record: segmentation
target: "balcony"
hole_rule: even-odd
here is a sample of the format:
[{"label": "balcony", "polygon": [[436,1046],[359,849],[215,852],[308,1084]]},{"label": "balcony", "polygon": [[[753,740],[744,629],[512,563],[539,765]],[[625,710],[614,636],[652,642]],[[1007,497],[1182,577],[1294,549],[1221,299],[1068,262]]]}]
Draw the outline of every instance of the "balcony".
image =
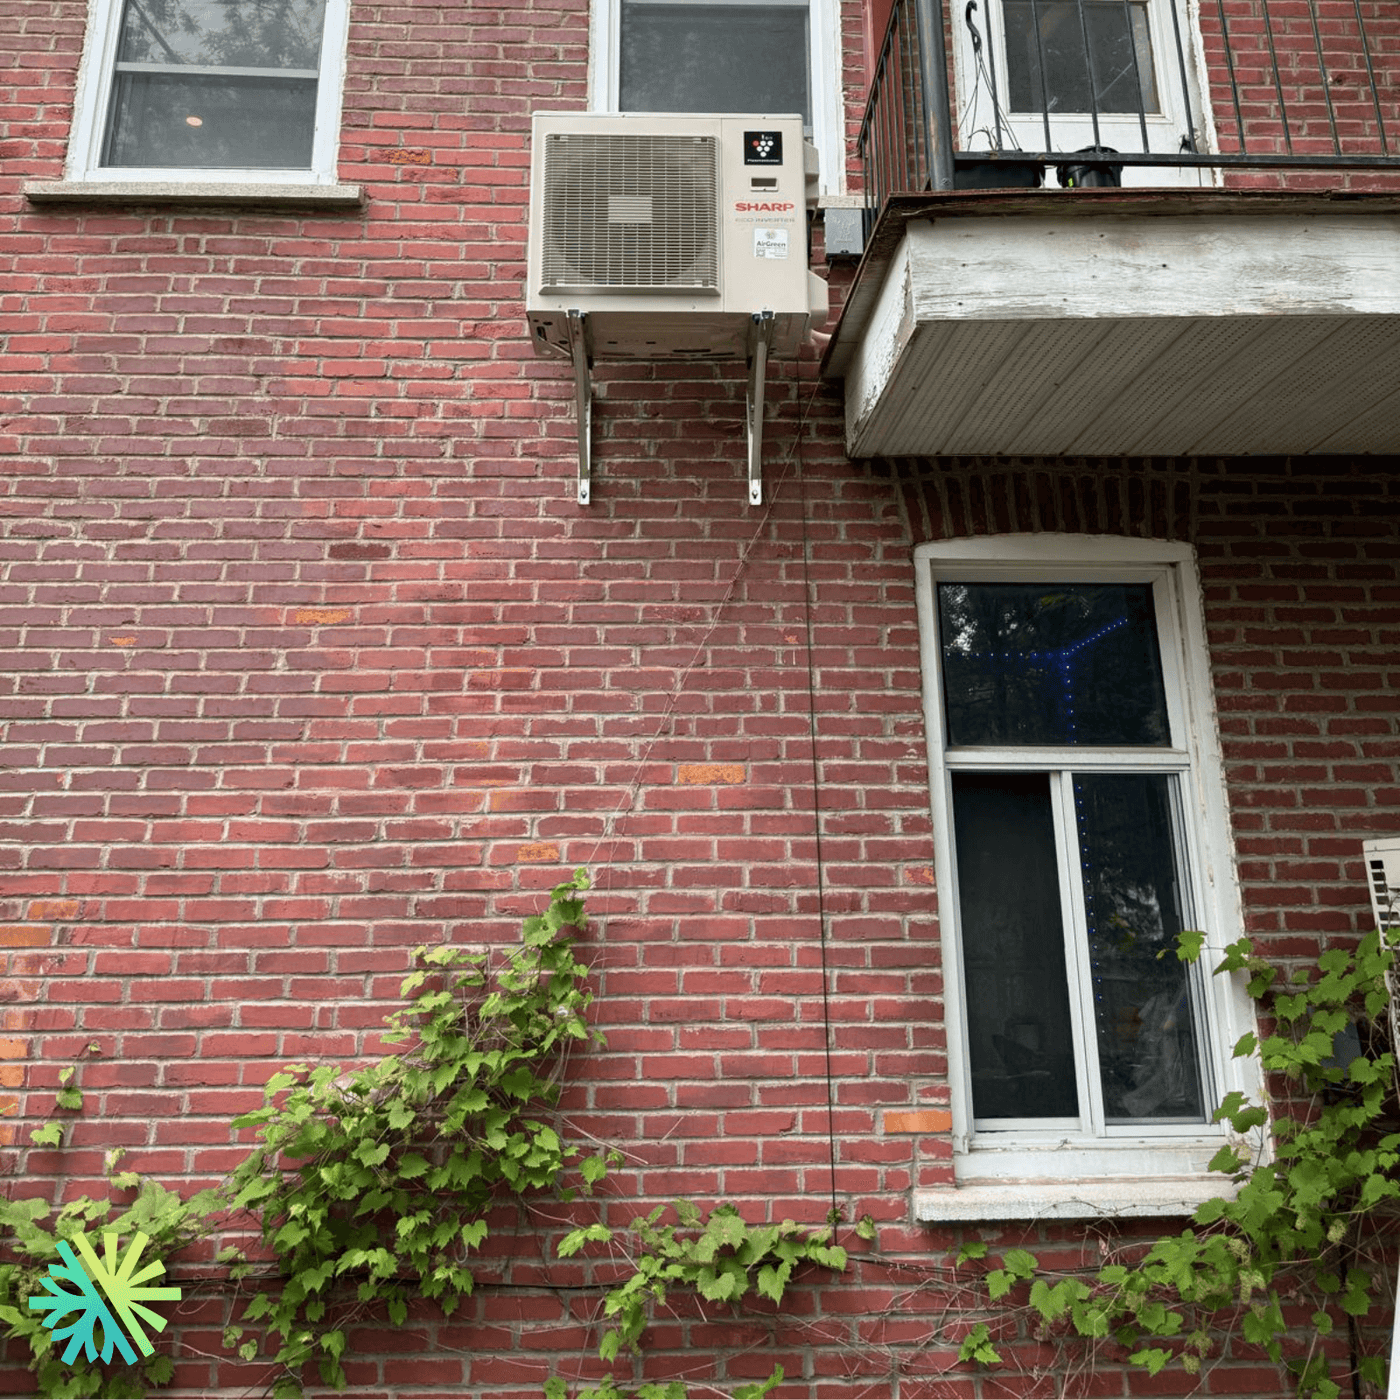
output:
[{"label": "balcony", "polygon": [[897,0],[874,75],[859,144],[869,207],[865,250],[823,368],[844,383],[850,455],[1220,455],[1400,452],[1400,9],[1386,0],[1204,0],[1188,12],[1184,0],[964,0],[949,14],[939,0]]}]

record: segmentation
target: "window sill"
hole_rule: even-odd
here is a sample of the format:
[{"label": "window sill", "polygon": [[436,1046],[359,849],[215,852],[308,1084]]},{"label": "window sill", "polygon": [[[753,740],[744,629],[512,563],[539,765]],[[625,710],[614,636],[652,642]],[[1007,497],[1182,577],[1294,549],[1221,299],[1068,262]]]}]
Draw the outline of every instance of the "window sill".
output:
[{"label": "window sill", "polygon": [[1069,1181],[1030,1180],[971,1184],[914,1193],[914,1219],[926,1223],[1156,1217],[1190,1217],[1202,1203],[1218,1197],[1233,1198],[1237,1189],[1227,1177],[1217,1176],[1212,1179],[1196,1177],[1127,1178]]},{"label": "window sill", "polygon": [[356,185],[291,184],[206,181],[32,181],[25,184],[22,192],[33,205],[93,204],[122,204],[235,205],[246,208],[289,207],[344,209],[359,208],[364,202],[363,187]]}]

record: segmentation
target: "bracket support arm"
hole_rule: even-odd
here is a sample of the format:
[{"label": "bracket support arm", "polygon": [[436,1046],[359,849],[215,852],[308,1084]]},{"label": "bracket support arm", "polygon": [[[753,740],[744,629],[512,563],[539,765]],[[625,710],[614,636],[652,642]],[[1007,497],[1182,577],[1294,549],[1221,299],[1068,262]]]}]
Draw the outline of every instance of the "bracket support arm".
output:
[{"label": "bracket support arm", "polygon": [[766,367],[776,328],[774,311],[765,310],[752,316],[748,334],[747,358],[749,371],[746,404],[749,505],[762,505],[762,439]]},{"label": "bracket support arm", "polygon": [[574,370],[578,445],[577,499],[579,505],[589,505],[591,493],[591,461],[592,407],[591,364],[587,346],[587,313],[570,308],[567,312],[567,328],[569,348]]}]

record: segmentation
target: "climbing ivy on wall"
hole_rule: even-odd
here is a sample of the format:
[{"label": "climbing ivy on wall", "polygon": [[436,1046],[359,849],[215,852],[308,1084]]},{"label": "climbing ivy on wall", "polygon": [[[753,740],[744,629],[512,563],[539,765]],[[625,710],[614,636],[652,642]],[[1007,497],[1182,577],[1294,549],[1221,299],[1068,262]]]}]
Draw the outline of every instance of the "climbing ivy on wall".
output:
[{"label": "climbing ivy on wall", "polygon": [[[276,1265],[223,1340],[246,1362],[263,1355],[276,1364],[275,1395],[296,1396],[311,1362],[325,1384],[344,1390],[348,1329],[361,1317],[381,1314],[402,1324],[414,1299],[427,1298],[450,1316],[476,1285],[472,1259],[489,1236],[488,1210],[504,1196],[572,1198],[604,1179],[616,1155],[566,1138],[555,1108],[569,1048],[604,1040],[585,1020],[591,997],[574,944],[585,923],[586,874],[555,888],[545,913],[525,919],[522,940],[495,966],[490,953],[450,946],[417,950],[415,969],[401,986],[408,1005],[389,1016],[383,1040],[395,1050],[363,1067],[291,1065],[269,1079],[264,1106],[233,1120],[235,1129],[255,1129],[255,1146],[222,1187],[182,1203],[176,1194],[127,1172],[110,1177],[114,1190],[139,1190],[134,1204],[113,1216],[110,1202],[84,1199],[62,1209],[51,1234],[40,1226],[50,1209],[37,1199],[0,1203],[11,1259],[0,1261],[0,1320],[30,1347],[38,1390],[49,1396],[136,1395],[171,1378],[173,1363],[159,1354],[143,1367],[108,1372],[57,1357],[37,1314],[27,1307],[60,1240],[82,1229],[146,1233],[157,1256],[168,1257],[239,1210],[253,1214]],[[605,1295],[600,1355],[606,1363],[639,1351],[650,1314],[670,1293],[689,1289],[711,1303],[738,1305],[753,1295],[779,1302],[794,1270],[807,1263],[841,1271],[847,1256],[820,1231],[804,1232],[791,1222],[750,1228],[730,1204],[705,1214],[677,1202],[677,1225],[662,1225],[660,1210],[634,1223],[627,1237],[632,1273]],[[558,1256],[621,1246],[624,1234],[595,1223],[565,1235]],[[36,1143],[58,1146],[63,1129],[56,1120],[35,1130]],[[76,1112],[82,1099],[67,1075],[57,1108]],[[783,1378],[778,1367],[767,1381],[744,1387],[735,1396],[760,1397]],[[684,1395],[684,1386],[643,1384],[636,1395]],[[250,1277],[252,1265],[226,1250],[235,1283]],[[584,1396],[621,1396],[611,1373]],[[568,1387],[555,1377],[548,1393],[563,1396]]]},{"label": "climbing ivy on wall", "polygon": [[[1128,1350],[1130,1362],[1155,1375],[1172,1365],[1195,1375],[1223,1336],[1238,1336],[1292,1372],[1300,1396],[1335,1397],[1342,1391],[1324,1346],[1289,1355],[1286,1304],[1309,1297],[1314,1340],[1331,1336],[1339,1313],[1349,1324],[1372,1314],[1378,1282],[1366,1262],[1367,1235],[1399,1198],[1400,1124],[1396,1116],[1396,1065],[1386,1015],[1394,953],[1377,932],[1351,950],[1333,948],[1286,980],[1243,939],[1229,946],[1216,974],[1245,973],[1268,1032],[1261,1038],[1249,1032],[1234,1046],[1237,1057],[1256,1054],[1281,1087],[1276,1114],[1232,1091],[1214,1114],[1235,1136],[1210,1165],[1231,1178],[1237,1190],[1201,1205],[1190,1228],[1152,1243],[1135,1260],[1108,1262],[1088,1276],[1042,1268],[1037,1257],[1025,1249],[1009,1249],[983,1279],[989,1301],[1007,1311],[1019,1300],[1043,1335],[1089,1341],[1112,1339]],[[1003,1360],[985,1323],[964,1337],[959,1358],[995,1367]],[[1361,1354],[1353,1328],[1347,1366],[1362,1383],[1383,1384],[1385,1357]],[[1187,962],[1200,957],[1201,935],[1184,934],[1179,956]],[[1255,1158],[1246,1144],[1268,1125],[1272,1151]],[[989,1257],[984,1241],[962,1248],[958,1262]]]},{"label": "climbing ivy on wall", "polygon": [[[428,1299],[449,1316],[476,1285],[473,1261],[490,1234],[489,1210],[504,1197],[572,1200],[605,1180],[616,1156],[570,1138],[555,1108],[570,1048],[603,1042],[589,1025],[586,968],[576,955],[588,880],[579,870],[524,927],[521,942],[504,955],[450,946],[419,950],[383,1038],[393,1051],[362,1067],[289,1065],[267,1083],[265,1104],[233,1124],[254,1131],[254,1146],[224,1185],[189,1199],[119,1168],[120,1153],[108,1154],[108,1182],[129,1204],[83,1197],[55,1213],[40,1199],[0,1200],[7,1256],[0,1260],[0,1322],[30,1349],[37,1390],[48,1396],[136,1396],[172,1377],[171,1359],[158,1354],[135,1366],[106,1369],[59,1356],[38,1314],[27,1306],[62,1241],[86,1231],[150,1236],[150,1253],[162,1259],[226,1226],[232,1213],[251,1213],[274,1267],[222,1252],[231,1282],[253,1292],[223,1341],[246,1362],[265,1356],[275,1367],[274,1394],[295,1396],[311,1363],[324,1384],[343,1389],[350,1327],[371,1315],[403,1323],[415,1299]],[[1121,1347],[1130,1362],[1155,1375],[1173,1365],[1196,1373],[1223,1337],[1238,1336],[1293,1371],[1300,1396],[1332,1397],[1341,1391],[1325,1348],[1289,1352],[1287,1303],[1309,1295],[1314,1338],[1372,1313],[1378,1286],[1364,1254],[1367,1233],[1399,1197],[1400,1123],[1395,1116],[1395,1057],[1385,1029],[1393,951],[1374,933],[1353,952],[1335,948],[1285,981],[1241,939],[1215,971],[1247,975],[1267,1033],[1242,1037],[1234,1053],[1258,1056],[1282,1088],[1276,1115],[1231,1093],[1215,1114],[1235,1136],[1212,1163],[1237,1189],[1202,1206],[1189,1228],[1087,1271],[1045,1269],[1031,1251],[965,1244],[956,1267],[979,1269],[986,1303],[1003,1322],[1021,1311],[1045,1339]],[[615,1230],[600,1221],[570,1229],[556,1244],[557,1257],[589,1256],[599,1279],[600,1361],[610,1367],[640,1352],[654,1310],[680,1294],[735,1308],[757,1299],[780,1303],[796,1270],[810,1266],[841,1272],[848,1258],[829,1230],[749,1223],[728,1203],[706,1214],[681,1201]],[[1003,1362],[990,1326],[967,1316],[946,1324],[962,1362],[996,1368]],[[62,1074],[54,1118],[30,1134],[36,1145],[61,1146],[65,1117],[83,1108],[75,1068]],[[579,1400],[685,1395],[681,1382],[647,1383],[628,1393],[610,1371],[578,1392]],[[1350,1365],[1359,1380],[1380,1385],[1384,1358],[1362,1355],[1352,1334]],[[734,1391],[735,1397],[762,1397],[784,1379],[778,1367],[766,1380]],[[1253,1158],[1245,1146],[1267,1128],[1272,1151]],[[1201,935],[1183,935],[1179,957],[1199,958]],[[554,1376],[545,1393],[565,1397],[571,1382]]]}]

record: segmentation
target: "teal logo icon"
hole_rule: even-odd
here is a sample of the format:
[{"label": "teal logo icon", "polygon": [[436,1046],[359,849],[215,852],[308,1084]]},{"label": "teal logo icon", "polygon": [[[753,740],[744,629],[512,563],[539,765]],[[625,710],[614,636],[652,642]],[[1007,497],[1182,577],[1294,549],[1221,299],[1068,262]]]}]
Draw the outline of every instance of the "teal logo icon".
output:
[{"label": "teal logo icon", "polygon": [[182,1292],[178,1287],[151,1287],[145,1281],[164,1274],[165,1264],[156,1260],[137,1271],[148,1236],[137,1232],[124,1256],[118,1261],[119,1235],[109,1231],[102,1236],[104,1255],[101,1259],[81,1232],[71,1242],[59,1241],[57,1246],[63,1262],[51,1264],[43,1283],[46,1293],[30,1296],[28,1307],[45,1313],[44,1322],[56,1344],[68,1341],[61,1360],[70,1364],[82,1349],[88,1361],[111,1361],[114,1351],[129,1364],[152,1354],[153,1347],[142,1324],[162,1332],[167,1322],[145,1303],[179,1300]]}]

